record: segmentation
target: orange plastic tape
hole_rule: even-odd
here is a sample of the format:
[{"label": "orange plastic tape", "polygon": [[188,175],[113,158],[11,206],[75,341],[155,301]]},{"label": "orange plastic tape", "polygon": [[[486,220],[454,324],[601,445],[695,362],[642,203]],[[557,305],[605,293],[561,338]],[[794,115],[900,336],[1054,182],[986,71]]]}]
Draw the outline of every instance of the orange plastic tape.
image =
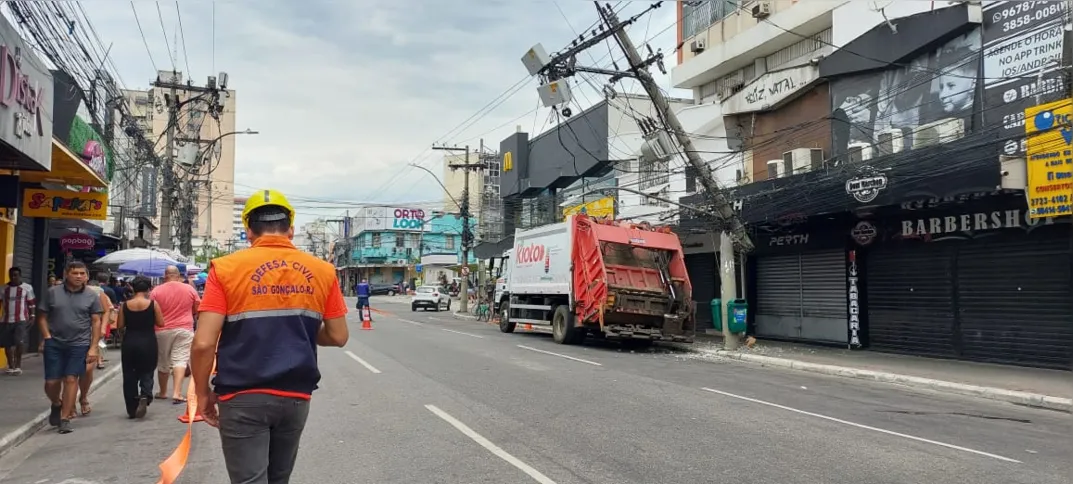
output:
[{"label": "orange plastic tape", "polygon": [[193,378],[190,378],[187,391],[187,407],[186,411],[187,423],[187,429],[182,439],[179,444],[169,457],[159,465],[161,476],[156,484],[173,484],[178,478],[188,461],[191,446],[192,432],[192,426],[195,420],[198,405]]}]

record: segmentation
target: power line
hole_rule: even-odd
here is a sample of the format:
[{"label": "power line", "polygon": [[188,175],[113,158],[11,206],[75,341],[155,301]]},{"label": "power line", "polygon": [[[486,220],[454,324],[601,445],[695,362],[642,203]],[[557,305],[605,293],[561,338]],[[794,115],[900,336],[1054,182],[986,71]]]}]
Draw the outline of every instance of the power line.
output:
[{"label": "power line", "polygon": [[187,71],[187,77],[192,77],[192,72],[190,68],[186,45],[185,40],[185,33],[183,28],[180,9],[178,0],[175,4],[180,35],[183,52],[184,60]]}]

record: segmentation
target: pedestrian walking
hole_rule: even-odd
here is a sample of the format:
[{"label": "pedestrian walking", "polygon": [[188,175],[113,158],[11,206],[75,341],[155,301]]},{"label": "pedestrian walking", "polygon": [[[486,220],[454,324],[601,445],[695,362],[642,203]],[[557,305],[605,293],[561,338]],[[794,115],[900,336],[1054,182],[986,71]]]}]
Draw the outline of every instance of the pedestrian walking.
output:
[{"label": "pedestrian walking", "polygon": [[[294,247],[294,209],[283,195],[275,190],[262,190],[249,197],[241,215],[251,247],[212,261],[207,279],[192,354],[192,371],[199,411],[207,423],[219,428],[223,453],[231,484],[288,484],[309,410],[309,400],[321,377],[317,361],[317,345],[343,347],[348,340],[347,311],[334,266]],[[209,386],[215,360],[217,374]]]},{"label": "pedestrian walking", "polygon": [[70,420],[74,415],[80,377],[86,372],[87,366],[94,365],[98,356],[103,313],[102,294],[87,288],[88,272],[85,263],[74,261],[67,264],[64,273],[64,284],[50,287],[37,308],[37,323],[42,336],[41,351],[43,355],[45,378],[45,392],[51,404],[48,422],[64,434],[71,432]]},{"label": "pedestrian walking", "polygon": [[155,398],[167,399],[169,378],[175,383],[170,396],[174,404],[186,403],[186,399],[182,393],[182,382],[187,375],[194,332],[194,323],[200,301],[197,291],[183,281],[183,276],[177,266],[172,265],[165,269],[164,283],[154,288],[150,296],[159,306],[164,318],[164,326],[157,329],[156,335],[158,344],[158,358],[156,366],[160,389]]},{"label": "pedestrian walking", "polygon": [[357,301],[356,308],[360,317],[364,318],[363,308],[370,308],[370,322],[371,320],[371,307],[369,303],[370,301],[371,289],[367,279],[363,279],[355,286],[355,293],[357,297]]},{"label": "pedestrian walking", "polygon": [[94,346],[98,356],[91,361],[87,360],[85,372],[79,376],[79,397],[80,415],[87,416],[93,411],[89,399],[90,388],[94,379],[95,369],[103,369],[104,351],[106,347],[104,343],[110,330],[114,309],[112,295],[109,288],[105,287],[108,277],[106,273],[98,273],[95,279],[87,281],[86,289],[97,294],[102,310],[99,337]]},{"label": "pedestrian walking", "polygon": [[149,296],[151,284],[148,278],[138,276],[133,282],[133,293],[130,299],[122,303],[117,318],[117,330],[125,331],[122,346],[121,360],[124,398],[129,418],[144,418],[148,405],[153,401],[154,374],[156,370],[158,351],[158,346],[155,329],[164,327],[165,323],[163,314],[159,306]]},{"label": "pedestrian walking", "polygon": [[27,349],[29,328],[35,309],[36,299],[32,286],[22,280],[21,268],[13,267],[8,270],[9,280],[0,294],[0,347],[4,348],[7,361],[7,366],[5,373],[9,375],[18,376],[22,374],[21,361],[23,355]]}]

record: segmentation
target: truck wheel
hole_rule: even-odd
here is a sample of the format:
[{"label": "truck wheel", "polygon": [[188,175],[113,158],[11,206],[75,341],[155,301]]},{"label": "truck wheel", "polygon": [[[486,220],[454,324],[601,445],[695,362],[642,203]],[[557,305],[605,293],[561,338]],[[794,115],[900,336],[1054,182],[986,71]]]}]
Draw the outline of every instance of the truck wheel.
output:
[{"label": "truck wheel", "polygon": [[516,324],[509,321],[509,303],[505,302],[502,303],[499,326],[500,331],[504,333],[513,333],[516,327]]},{"label": "truck wheel", "polygon": [[552,322],[553,338],[556,343],[569,345],[578,344],[582,342],[585,336],[584,331],[580,328],[574,327],[574,317],[569,311],[567,305],[562,305],[555,308]]}]

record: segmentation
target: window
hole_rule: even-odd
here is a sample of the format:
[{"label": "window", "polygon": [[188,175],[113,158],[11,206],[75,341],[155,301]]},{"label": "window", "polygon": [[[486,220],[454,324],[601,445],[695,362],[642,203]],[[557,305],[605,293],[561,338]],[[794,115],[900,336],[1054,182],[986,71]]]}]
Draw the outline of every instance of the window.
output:
[{"label": "window", "polygon": [[417,248],[421,243],[421,234],[417,233],[409,234],[409,242],[406,247]]},{"label": "window", "polygon": [[396,233],[394,237],[395,242],[394,246],[397,248],[401,248],[405,247],[405,239],[404,234],[398,233]]},{"label": "window", "polygon": [[371,239],[372,237],[371,247],[376,248],[382,247],[381,246],[381,238],[382,238],[380,233],[373,233]]},{"label": "window", "polygon": [[453,235],[449,235],[445,237],[445,249],[448,250],[455,250],[455,239]]},{"label": "window", "polygon": [[740,0],[701,0],[692,2],[683,2],[683,39],[694,36],[738,10]]},{"label": "window", "polygon": [[668,183],[670,170],[669,159],[656,160],[642,159],[639,162],[639,185],[641,190]]}]

